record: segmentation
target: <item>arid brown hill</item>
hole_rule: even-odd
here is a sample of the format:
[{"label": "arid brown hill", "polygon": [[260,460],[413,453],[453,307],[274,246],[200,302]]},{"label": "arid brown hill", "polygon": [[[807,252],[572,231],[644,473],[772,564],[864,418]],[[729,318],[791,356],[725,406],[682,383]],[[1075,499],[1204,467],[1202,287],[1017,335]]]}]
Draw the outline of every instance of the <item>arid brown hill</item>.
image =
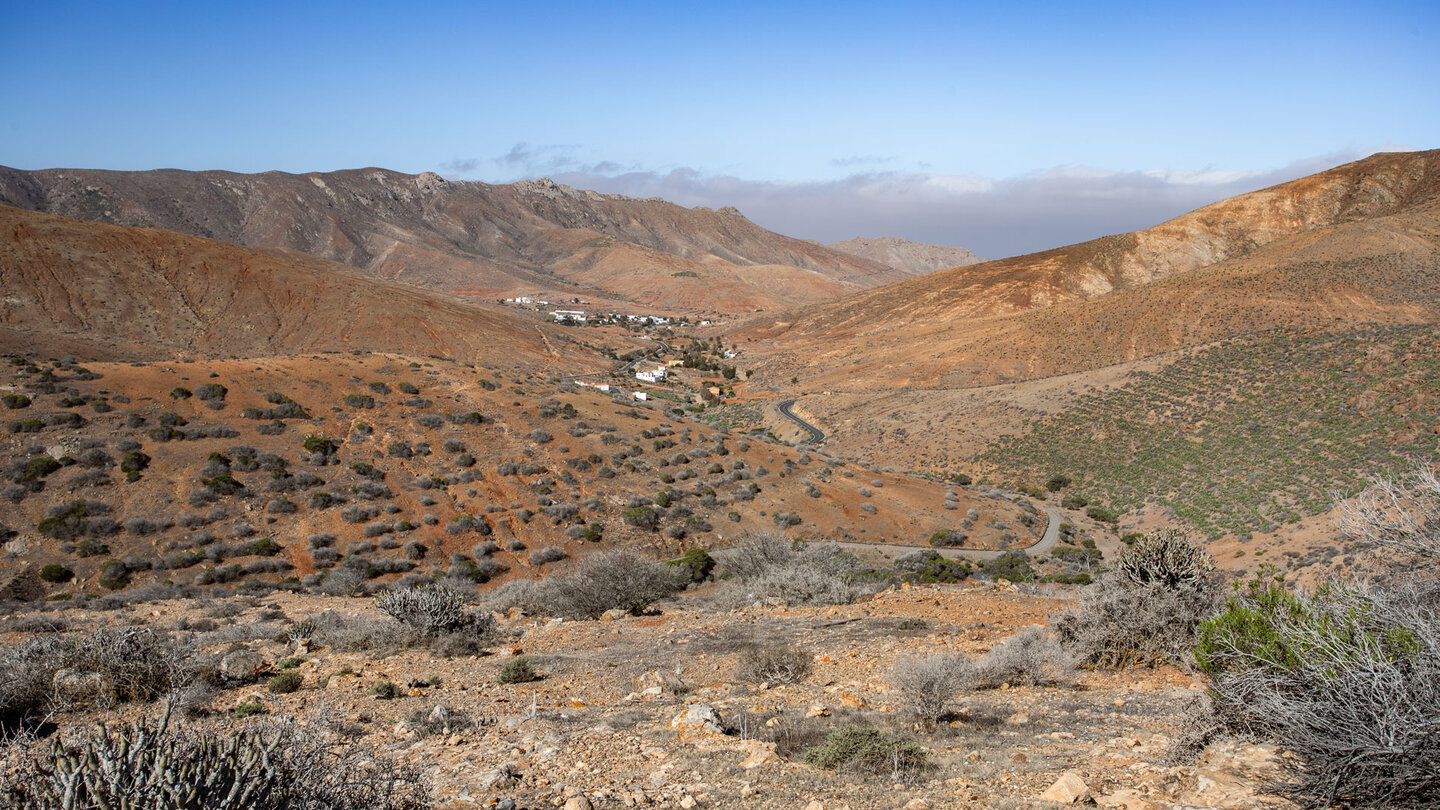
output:
[{"label": "arid brown hill", "polygon": [[770,331],[802,335],[880,333],[918,323],[957,322],[963,319],[1015,313],[1098,297],[1117,290],[1133,288],[1246,255],[1275,240],[1303,232],[1421,209],[1440,198],[1440,149],[1425,152],[1380,154],[1305,178],[1218,202],[1143,231],[1112,236],[1048,251],[988,262],[960,270],[935,273],[787,314]]},{"label": "arid brown hill", "polygon": [[949,268],[973,265],[984,261],[979,256],[962,247],[952,247],[922,243],[894,237],[879,237],[875,238],[857,238],[829,244],[830,248],[877,262],[890,267],[905,270],[918,275]]},{"label": "arid brown hill", "polygon": [[0,347],[14,351],[45,350],[93,359],[156,359],[180,355],[244,356],[361,350],[452,356],[468,360],[539,361],[570,365],[607,362],[573,343],[560,328],[537,324],[499,306],[471,304],[392,281],[374,279],[345,266],[294,253],[278,254],[162,231],[114,226],[0,206],[0,283],[6,295],[0,305]]},{"label": "arid brown hill", "polygon": [[0,167],[0,203],[113,224],[160,228],[258,248],[285,248],[364,269],[378,276],[482,298],[535,294],[557,298],[583,297],[705,312],[734,312],[817,301],[908,277],[911,273],[763,229],[734,209],[685,208],[657,199],[642,200],[575,189],[544,179],[505,185],[447,181],[432,173],[409,175],[375,168],[311,174],[158,171],[122,172],[65,169],[24,171]]},{"label": "arid brown hill", "polygon": [[1306,178],[1213,204],[1152,228],[1040,253],[940,272],[792,312],[751,328],[757,351],[774,352],[774,381],[798,376],[826,389],[848,385],[973,386],[1079,371],[1226,337],[1275,327],[1343,320],[1416,322],[1436,318],[1436,266],[1440,224],[1440,151],[1379,155]]}]

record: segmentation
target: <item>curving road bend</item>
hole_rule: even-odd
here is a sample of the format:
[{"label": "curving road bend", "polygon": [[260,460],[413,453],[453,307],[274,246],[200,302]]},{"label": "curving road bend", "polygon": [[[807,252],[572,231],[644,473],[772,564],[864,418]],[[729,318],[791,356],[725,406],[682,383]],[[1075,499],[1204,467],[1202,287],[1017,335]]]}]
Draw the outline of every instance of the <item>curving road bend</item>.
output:
[{"label": "curving road bend", "polygon": [[[1001,556],[1006,551],[996,550],[980,550],[949,547],[914,546],[879,543],[837,542],[837,545],[846,550],[879,550],[883,552],[896,552],[895,556],[920,550],[933,549],[946,559],[966,559],[977,562],[988,562]],[[1045,554],[1057,544],[1060,535],[1061,515],[1049,507],[1041,506],[1049,518],[1048,526],[1041,540],[1030,546],[1019,550],[1032,558]]]},{"label": "curving road bend", "polygon": [[805,420],[795,415],[791,409],[796,401],[793,397],[778,403],[778,409],[781,414],[795,423],[808,432],[811,438],[800,444],[818,444],[826,439],[826,434],[817,427]]},{"label": "curving road bend", "polygon": [[[1057,511],[1047,506],[1040,505],[1049,518],[1047,529],[1039,542],[1021,550],[1029,557],[1035,557],[1048,552],[1059,540],[1062,517]],[[778,403],[779,412],[808,432],[811,439],[800,444],[816,444],[826,439],[826,434],[814,425],[794,414],[792,408],[797,399],[791,398]],[[934,549],[948,559],[964,558],[982,562],[996,559],[1005,552],[998,550],[971,550],[950,547]],[[896,550],[902,553],[932,547],[928,546],[899,546],[891,544],[840,542],[839,547],[853,550],[862,549],[875,549]]]}]

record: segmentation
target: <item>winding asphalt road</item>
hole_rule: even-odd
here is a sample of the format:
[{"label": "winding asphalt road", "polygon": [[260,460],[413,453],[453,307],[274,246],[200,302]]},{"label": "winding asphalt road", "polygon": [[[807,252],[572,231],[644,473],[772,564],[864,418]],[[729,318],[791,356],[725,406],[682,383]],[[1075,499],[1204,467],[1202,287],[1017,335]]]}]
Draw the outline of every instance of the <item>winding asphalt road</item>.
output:
[{"label": "winding asphalt road", "polygon": [[817,444],[826,438],[826,434],[817,427],[805,420],[795,415],[791,410],[796,400],[792,398],[778,403],[778,409],[781,414],[795,423],[808,432],[811,438],[801,444]]},{"label": "winding asphalt road", "polygon": [[[1041,540],[1029,547],[1020,550],[1032,558],[1046,553],[1055,546],[1059,539],[1062,520],[1060,513],[1047,506],[1040,506],[1046,513],[1049,520],[1047,528]],[[793,413],[792,408],[796,400],[792,398],[777,403],[779,412],[808,432],[811,439],[800,444],[816,444],[826,439],[826,434],[817,427]],[[951,559],[963,558],[981,562],[994,560],[1005,552],[997,550],[970,550],[951,547],[935,548],[943,557]],[[851,542],[838,542],[839,546],[848,550],[861,550],[874,549],[904,553],[929,547],[900,546],[891,544],[875,544]]]}]

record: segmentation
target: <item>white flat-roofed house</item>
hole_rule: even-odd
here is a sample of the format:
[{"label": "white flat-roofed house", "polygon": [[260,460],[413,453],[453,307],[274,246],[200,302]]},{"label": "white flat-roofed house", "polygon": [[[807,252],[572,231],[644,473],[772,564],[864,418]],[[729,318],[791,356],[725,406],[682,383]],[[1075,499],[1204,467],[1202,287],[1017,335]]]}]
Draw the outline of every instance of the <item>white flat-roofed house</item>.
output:
[{"label": "white flat-roofed house", "polygon": [[662,366],[648,369],[638,370],[635,371],[635,377],[640,380],[648,382],[655,383],[668,378],[668,372],[666,368]]}]

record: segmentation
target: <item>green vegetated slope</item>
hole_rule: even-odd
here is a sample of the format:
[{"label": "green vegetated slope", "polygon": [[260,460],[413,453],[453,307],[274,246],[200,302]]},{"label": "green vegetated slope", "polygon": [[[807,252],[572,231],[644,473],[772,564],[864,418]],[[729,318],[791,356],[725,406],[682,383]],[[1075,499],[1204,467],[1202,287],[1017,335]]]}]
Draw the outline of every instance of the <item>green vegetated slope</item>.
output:
[{"label": "green vegetated slope", "polygon": [[1002,437],[975,458],[1002,479],[1031,484],[1062,472],[1075,479],[1070,492],[1128,511],[1152,499],[1212,537],[1269,530],[1330,508],[1333,492],[1353,492],[1371,475],[1406,468],[1412,459],[1436,453],[1440,421],[1440,328],[1433,324],[1312,333],[1284,330],[1243,337],[1193,354],[1117,390],[1087,396],[1069,409],[1031,424],[1024,435]]}]

